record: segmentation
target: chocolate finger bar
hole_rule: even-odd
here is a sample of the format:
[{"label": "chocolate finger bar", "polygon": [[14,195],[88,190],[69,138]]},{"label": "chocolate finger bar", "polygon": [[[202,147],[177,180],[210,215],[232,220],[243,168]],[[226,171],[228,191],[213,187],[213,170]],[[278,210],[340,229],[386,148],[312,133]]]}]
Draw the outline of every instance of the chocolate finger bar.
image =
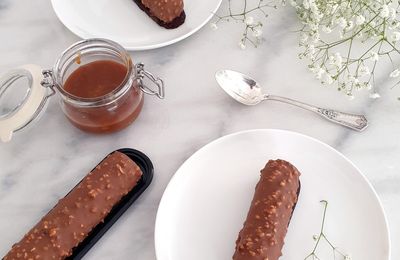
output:
[{"label": "chocolate finger bar", "polygon": [[73,251],[90,233],[96,226],[104,221],[104,219],[118,202],[136,186],[143,173],[136,163],[123,153],[116,151],[108,156],[73,189],[26,234],[19,243],[15,244],[7,255],[3,258],[4,260],[25,259],[56,259],[58,260],[65,259],[72,255]]},{"label": "chocolate finger bar", "polygon": [[167,29],[175,29],[181,25],[185,22],[186,16],[184,9],[184,4],[182,0],[133,0],[139,7],[143,11],[159,25]]},{"label": "chocolate finger bar", "polygon": [[255,189],[255,193],[244,225],[238,236],[236,243],[236,250],[233,256],[233,260],[277,260],[282,254],[281,252],[283,247],[287,229],[297,202],[300,189],[300,183],[299,179],[300,173],[293,165],[283,160],[270,160],[261,172],[261,177]]}]

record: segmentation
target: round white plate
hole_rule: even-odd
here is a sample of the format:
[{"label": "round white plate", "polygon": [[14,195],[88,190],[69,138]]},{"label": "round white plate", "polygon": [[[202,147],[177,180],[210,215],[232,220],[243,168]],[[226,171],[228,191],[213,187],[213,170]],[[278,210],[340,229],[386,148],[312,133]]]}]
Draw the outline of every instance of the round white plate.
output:
[{"label": "round white plate", "polygon": [[[311,252],[314,245],[313,235],[319,232],[323,206],[319,201],[325,199],[329,201],[325,230],[331,241],[343,251],[351,255],[352,259],[373,260],[388,260],[390,256],[390,247],[388,227],[384,212],[378,198],[371,185],[357,168],[341,154],[329,146],[315,139],[293,132],[278,130],[254,130],[234,134],[218,139],[199,150],[182,165],[170,182],[162,198],[157,215],[155,237],[157,260],[230,260],[234,252],[235,241],[246,217],[253,195],[255,186],[259,179],[259,172],[269,159],[284,159],[295,165],[301,173],[301,190],[298,203],[288,230],[281,260],[304,259],[307,254]],[[322,246],[320,254],[321,259],[332,260],[332,253],[326,246]]]},{"label": "round white plate", "polygon": [[184,9],[186,13],[186,19],[185,23],[176,29],[169,30],[159,26],[138,7],[133,0],[52,0],[53,7],[58,17],[65,26],[81,38],[107,38],[116,41],[129,50],[142,50],[158,48],[172,44],[184,39],[197,31],[210,20],[221,4],[222,0],[184,0]]}]

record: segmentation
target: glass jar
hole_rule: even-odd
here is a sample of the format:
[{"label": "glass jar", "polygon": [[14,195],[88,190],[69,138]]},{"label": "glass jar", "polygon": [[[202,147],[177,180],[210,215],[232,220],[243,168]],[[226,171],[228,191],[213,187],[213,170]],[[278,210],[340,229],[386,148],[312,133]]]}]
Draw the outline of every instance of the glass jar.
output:
[{"label": "glass jar", "polygon": [[[6,114],[0,115],[0,138],[4,141],[10,140],[13,133],[23,128],[40,115],[49,97],[57,93],[60,98],[60,104],[65,115],[72,124],[81,130],[94,133],[110,133],[123,129],[132,123],[138,116],[143,106],[144,94],[155,95],[160,98],[164,98],[164,86],[163,81],[144,70],[144,65],[140,63],[134,65],[128,52],[116,42],[104,39],[89,39],[75,43],[62,53],[51,70],[42,71],[37,65],[26,65],[10,72],[2,77],[0,84],[0,110],[2,105],[2,95],[10,89],[18,90],[12,86],[18,79],[26,77],[29,84],[28,91],[19,91],[26,94],[18,103],[15,108],[8,108]],[[113,62],[124,66],[126,74],[123,80],[114,88],[101,96],[89,97],[79,97],[66,88],[66,82],[73,73],[86,66],[99,61]],[[155,89],[150,88],[143,83],[146,78],[154,85]],[[89,86],[82,85],[78,87],[84,88]],[[107,78],[107,74],[102,76]]]}]

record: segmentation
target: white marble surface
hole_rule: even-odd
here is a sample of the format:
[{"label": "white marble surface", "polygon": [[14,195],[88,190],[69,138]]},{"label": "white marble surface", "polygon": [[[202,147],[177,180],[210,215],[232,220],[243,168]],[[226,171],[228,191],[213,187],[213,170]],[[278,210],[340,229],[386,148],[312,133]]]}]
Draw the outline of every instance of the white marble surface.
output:
[{"label": "white marble surface", "polygon": [[[363,171],[378,193],[388,216],[393,247],[391,259],[400,259],[400,210],[398,206],[400,201],[400,145],[399,141],[400,123],[400,101],[396,101],[400,89],[390,90],[390,84],[384,80],[378,82],[381,99],[371,101],[363,92],[353,101],[348,100],[334,89],[321,87],[306,70],[304,65],[296,59],[296,36],[289,31],[296,28],[296,20],[290,9],[286,8],[270,18],[264,44],[257,49],[240,50],[236,44],[240,31],[239,26],[225,25],[215,32],[206,27],[189,39],[169,47],[145,52],[132,53],[133,59],[147,64],[148,68],[164,78],[167,85],[167,98],[162,101],[148,97],[141,116],[133,125],[119,133],[106,136],[88,135],[77,130],[66,121],[55,99],[51,102],[45,115],[32,128],[17,135],[11,143],[0,145],[0,255],[4,255],[13,243],[19,240],[23,234],[47,212],[58,199],[67,193],[104,155],[117,148],[132,147],[147,153],[155,165],[155,178],[151,186],[90,252],[84,259],[155,259],[153,235],[156,210],[164,189],[177,168],[196,150],[218,137],[241,130],[260,128],[273,128],[286,129],[306,134],[326,142],[346,155]],[[39,64],[50,68],[57,56],[68,46],[79,39],[71,33],[58,21],[51,7],[50,0],[0,0],[0,72],[27,62]],[[296,98],[319,105],[366,114],[371,123],[370,127],[362,134],[329,123],[307,112],[274,102],[254,107],[244,107],[230,100],[217,86],[213,77],[215,70],[226,67],[249,73],[274,93]]]}]

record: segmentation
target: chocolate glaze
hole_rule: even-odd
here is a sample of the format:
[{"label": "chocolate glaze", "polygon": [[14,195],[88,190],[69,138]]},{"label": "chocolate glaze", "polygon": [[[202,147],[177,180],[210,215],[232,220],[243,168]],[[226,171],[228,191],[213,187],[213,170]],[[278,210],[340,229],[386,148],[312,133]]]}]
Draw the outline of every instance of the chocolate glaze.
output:
[{"label": "chocolate glaze", "polygon": [[283,160],[270,160],[261,172],[261,177],[255,189],[255,193],[245,222],[236,242],[236,250],[233,256],[233,260],[277,260],[282,255],[281,251],[284,244],[284,238],[297,201],[300,189],[300,179],[299,181],[300,172],[290,163]]},{"label": "chocolate glaze", "polygon": [[155,1],[147,0],[148,1],[142,0],[133,0],[140,8],[143,11],[155,21],[159,25],[167,29],[174,29],[178,27],[184,23],[186,18],[186,15],[183,9],[183,1],[178,1],[182,3],[178,7],[174,9],[170,9],[173,7],[163,7],[164,8],[168,8],[169,12],[163,12],[160,8],[164,5],[171,5],[172,3],[176,3],[176,1],[172,1],[165,3],[159,0]]},{"label": "chocolate glaze", "polygon": [[148,8],[154,16],[155,16],[162,21],[166,23],[168,23],[175,19],[177,17],[182,13],[184,7],[183,0],[141,0],[142,4]]},{"label": "chocolate glaze", "polygon": [[107,157],[72,190],[49,212],[26,234],[20,242],[14,245],[9,253],[3,258],[4,260],[25,259],[65,259],[72,254],[74,248],[79,245],[95,226],[102,222],[105,217],[111,210],[138,182],[142,175],[140,168],[127,156],[119,152],[114,152]]}]

